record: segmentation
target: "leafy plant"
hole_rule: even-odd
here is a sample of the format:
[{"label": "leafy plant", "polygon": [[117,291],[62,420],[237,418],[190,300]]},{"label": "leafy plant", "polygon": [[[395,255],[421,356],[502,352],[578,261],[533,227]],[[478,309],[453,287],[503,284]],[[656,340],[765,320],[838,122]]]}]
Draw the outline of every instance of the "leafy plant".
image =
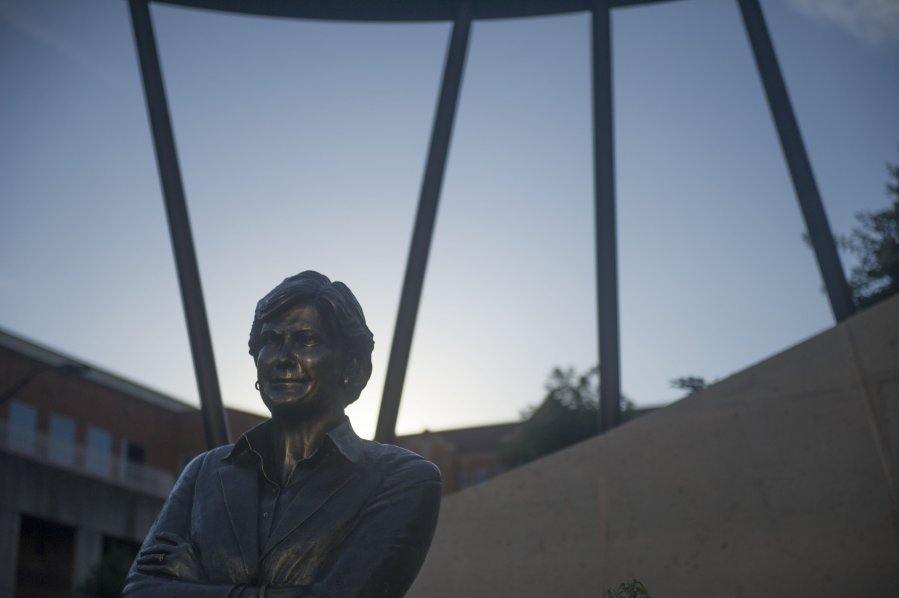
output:
[{"label": "leafy plant", "polygon": [[871,212],[860,212],[856,214],[857,224],[846,244],[849,250],[857,255],[859,262],[852,270],[849,282],[859,307],[866,307],[899,292],[899,164],[891,165],[887,165],[891,180],[887,184],[887,194],[894,198],[891,206],[883,210]]},{"label": "leafy plant", "polygon": [[709,384],[704,377],[690,375],[672,379],[670,382],[671,387],[677,389],[687,391],[689,395],[706,388]]},{"label": "leafy plant", "polygon": [[[546,385],[547,394],[541,404],[530,407],[521,414],[523,425],[520,433],[501,449],[501,456],[507,467],[515,467],[562,449],[597,434],[599,430],[599,385],[598,366],[578,374],[573,368],[564,369],[556,367],[551,373]],[[628,421],[638,414],[633,402],[621,397],[622,421]]]},{"label": "leafy plant", "polygon": [[89,576],[77,589],[76,594],[77,598],[116,598],[120,596],[124,586],[124,582],[133,559],[134,559],[134,552],[124,547],[116,546],[104,554],[100,562],[93,567]]},{"label": "leafy plant", "polygon": [[635,579],[623,583],[615,590],[610,589],[606,591],[604,598],[652,598],[652,596],[641,582]]},{"label": "leafy plant", "polygon": [[[848,282],[857,308],[863,309],[899,292],[899,164],[886,164],[889,176],[886,186],[887,195],[893,198],[891,206],[881,210],[868,212],[862,211],[855,214],[857,224],[849,235],[836,235],[835,240],[839,250],[854,254],[857,260],[856,265],[852,268]],[[809,237],[806,232],[802,237],[807,246],[812,247]]]}]

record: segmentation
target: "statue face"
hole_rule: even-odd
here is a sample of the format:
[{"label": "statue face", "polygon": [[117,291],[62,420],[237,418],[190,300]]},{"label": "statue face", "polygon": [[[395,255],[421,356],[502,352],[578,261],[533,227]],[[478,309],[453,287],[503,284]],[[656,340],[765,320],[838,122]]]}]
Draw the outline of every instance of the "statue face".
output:
[{"label": "statue face", "polygon": [[319,413],[342,407],[343,377],[341,356],[337,337],[320,315],[317,307],[312,304],[298,304],[263,323],[260,332],[261,346],[256,360],[257,372],[263,400],[272,415],[314,416]]}]

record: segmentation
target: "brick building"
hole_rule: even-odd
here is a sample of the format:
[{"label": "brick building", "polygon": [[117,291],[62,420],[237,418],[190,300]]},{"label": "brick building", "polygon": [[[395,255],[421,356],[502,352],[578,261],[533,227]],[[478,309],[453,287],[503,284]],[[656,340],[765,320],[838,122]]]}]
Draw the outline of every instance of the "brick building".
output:
[{"label": "brick building", "polygon": [[436,464],[444,477],[444,495],[453,493],[502,473],[507,469],[501,460],[500,451],[502,445],[517,434],[522,423],[509,423],[439,431],[428,431],[418,434],[397,437],[396,443],[423,456]]},{"label": "brick building", "polygon": [[[183,465],[206,447],[199,410],[172,398],[0,330],[0,539],[0,597],[39,597],[71,596],[75,587],[84,580],[104,553],[122,545],[136,550]],[[226,409],[232,434],[238,435],[264,419],[254,414]]]}]

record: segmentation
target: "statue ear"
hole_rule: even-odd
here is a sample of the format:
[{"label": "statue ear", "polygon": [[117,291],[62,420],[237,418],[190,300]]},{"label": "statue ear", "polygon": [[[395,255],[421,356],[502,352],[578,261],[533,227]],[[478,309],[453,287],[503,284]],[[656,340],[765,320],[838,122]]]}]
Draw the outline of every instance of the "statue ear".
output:
[{"label": "statue ear", "polygon": [[350,357],[344,367],[343,372],[343,379],[348,386],[359,386],[361,374],[361,369],[359,361],[356,357]]}]

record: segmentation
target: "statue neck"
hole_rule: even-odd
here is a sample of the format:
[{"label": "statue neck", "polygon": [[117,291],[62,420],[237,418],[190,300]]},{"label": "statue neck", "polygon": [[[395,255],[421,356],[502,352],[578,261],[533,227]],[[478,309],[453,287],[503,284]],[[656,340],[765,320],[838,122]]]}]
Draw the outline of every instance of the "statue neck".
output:
[{"label": "statue neck", "polygon": [[273,417],[273,453],[275,464],[280,471],[280,480],[283,486],[288,482],[298,463],[313,456],[324,440],[328,432],[341,422],[344,416],[343,408],[339,408],[322,414],[318,417],[292,420],[281,417]]}]

